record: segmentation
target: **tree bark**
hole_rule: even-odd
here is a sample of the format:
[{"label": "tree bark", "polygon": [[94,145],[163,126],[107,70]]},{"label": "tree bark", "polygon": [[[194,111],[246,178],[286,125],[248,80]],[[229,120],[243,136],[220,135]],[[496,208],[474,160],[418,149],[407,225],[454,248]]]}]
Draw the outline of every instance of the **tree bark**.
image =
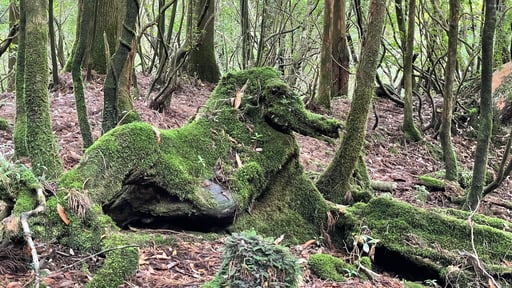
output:
[{"label": "tree bark", "polygon": [[330,111],[331,107],[330,102],[331,102],[332,74],[332,43],[331,38],[332,30],[333,8],[333,0],[325,0],[324,7],[323,27],[321,49],[320,62],[319,83],[317,95],[312,100],[313,108],[316,109]]},{"label": "tree bark", "polygon": [[25,92],[27,107],[27,143],[29,155],[34,173],[39,176],[45,175],[48,179],[53,179],[60,175],[63,169],[52,128],[49,109],[48,78],[48,57],[47,53],[48,45],[48,17],[47,12],[48,4],[48,0],[35,0],[26,6],[26,32],[25,39],[30,39],[26,46],[25,53]]},{"label": "tree bark", "polygon": [[333,42],[332,49],[333,62],[332,60],[333,72],[331,93],[334,98],[343,95],[348,96],[349,72],[349,58],[350,56],[347,44],[347,40],[346,33],[347,35],[346,18],[346,0],[334,1],[333,12],[333,22],[332,38]]},{"label": "tree bark", "polygon": [[104,86],[104,103],[102,129],[103,134],[107,132],[116,126],[119,120],[120,112],[118,108],[120,78],[129,57],[129,55],[133,48],[132,46],[133,42],[132,41],[135,36],[135,26],[140,5],[139,0],[126,0],[126,15],[124,19],[123,29],[116,52],[114,54],[111,61],[110,61]]},{"label": "tree bark", "polygon": [[58,60],[57,62],[56,44],[54,24],[54,17],[53,0],[49,0],[48,15],[49,20],[48,23],[50,46],[51,59],[52,67],[52,74],[53,86],[58,86],[60,82],[59,77]]},{"label": "tree bark", "polygon": [[28,151],[26,139],[27,127],[27,108],[25,98],[25,53],[26,43],[25,39],[26,21],[26,0],[20,0],[20,17],[18,37],[18,42],[16,66],[16,81],[15,86],[16,96],[15,100],[16,104],[16,110],[15,127],[13,139],[15,150],[15,157],[18,158],[28,156]]},{"label": "tree bark", "polygon": [[407,35],[405,45],[404,66],[403,70],[404,78],[404,88],[405,92],[404,99],[404,116],[402,128],[405,135],[406,139],[416,142],[421,140],[422,138],[421,132],[415,127],[413,116],[413,105],[412,101],[413,89],[413,56],[415,31],[415,14],[416,0],[410,0],[409,5]]},{"label": "tree bark", "polygon": [[[105,48],[104,33],[106,36],[111,55],[115,50],[116,45],[121,33],[121,27],[124,15],[125,0],[80,0],[80,2],[88,2],[89,5],[94,5],[94,9],[92,14],[84,17],[88,24],[88,40],[86,49],[81,66],[88,69],[88,77],[93,69],[98,74],[106,74],[108,60],[105,53]],[[73,59],[77,44],[79,40],[79,28],[81,20],[84,16],[79,12],[77,16],[77,34],[72,51],[71,59]],[[72,65],[66,65],[65,71],[70,71]],[[72,60],[67,62],[72,63]]]},{"label": "tree bark", "polygon": [[252,46],[249,27],[249,9],[248,4],[249,6],[248,0],[240,0],[241,25],[242,51],[242,69],[247,69],[250,64],[252,56]]},{"label": "tree bark", "polygon": [[187,65],[187,71],[190,75],[195,76],[202,80],[212,83],[217,83],[220,77],[220,72],[216,60],[214,49],[214,22],[215,0],[194,0],[189,4],[191,5],[188,17],[190,17],[188,30],[187,35],[188,49],[191,49],[190,52]]},{"label": "tree bark", "polygon": [[440,140],[443,152],[443,157],[445,164],[445,180],[454,181],[458,179],[456,155],[452,144],[451,133],[453,113],[453,105],[454,101],[453,90],[453,85],[456,67],[457,55],[458,29],[459,14],[460,4],[460,0],[450,0],[450,13],[448,37],[448,57],[445,72],[445,81],[443,103],[442,117],[441,121]]},{"label": "tree bark", "polygon": [[356,86],[352,103],[346,125],[346,134],[334,158],[324,173],[320,177],[316,184],[318,188],[328,200],[338,203],[347,202],[351,201],[352,195],[350,190],[351,186],[352,177],[361,154],[367,129],[368,115],[375,88],[374,80],[379,59],[380,41],[375,41],[382,37],[386,4],[386,0],[372,0],[369,11],[369,21],[368,28],[363,40],[359,66],[356,76]]},{"label": "tree bark", "polygon": [[87,148],[93,143],[93,139],[91,130],[87,116],[87,107],[84,92],[82,73],[82,69],[81,65],[84,57],[89,37],[89,26],[86,18],[93,14],[94,10],[94,4],[89,1],[82,1],[81,4],[80,11],[85,17],[80,17],[78,41],[75,52],[73,55],[72,68],[73,87],[75,96],[75,103],[77,114],[78,122],[83,142],[83,149]]},{"label": "tree bark", "polygon": [[495,0],[485,0],[485,18],[482,33],[482,56],[481,79],[480,102],[480,118],[474,162],[472,182],[467,198],[467,207],[472,210],[476,209],[482,197],[485,174],[487,169],[488,151],[493,124],[492,84],[493,60],[493,47],[494,35],[496,24],[496,4]]}]

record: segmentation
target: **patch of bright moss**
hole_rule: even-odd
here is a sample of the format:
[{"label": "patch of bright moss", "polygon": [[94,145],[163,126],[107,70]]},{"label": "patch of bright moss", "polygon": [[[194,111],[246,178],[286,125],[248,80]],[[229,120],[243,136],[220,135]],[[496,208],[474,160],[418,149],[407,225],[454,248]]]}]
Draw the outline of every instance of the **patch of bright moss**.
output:
[{"label": "patch of bright moss", "polygon": [[10,124],[9,121],[3,118],[0,118],[0,131],[5,131],[9,129],[10,128]]},{"label": "patch of bright moss", "polygon": [[[413,261],[426,258],[430,260],[431,267],[441,275],[443,268],[460,261],[459,251],[472,251],[471,240],[471,233],[467,218],[461,217],[455,217],[434,211],[414,207],[406,203],[383,197],[373,198],[368,204],[360,204],[347,208],[347,223],[357,223],[364,220],[362,224],[368,226],[372,233],[372,237],[380,239],[379,245],[403,255]],[[508,252],[512,238],[512,234],[502,230],[503,224],[493,224],[493,226],[502,226],[498,229],[488,226],[480,225],[479,223],[489,224],[494,222],[482,216],[478,216],[474,228],[474,242],[480,259],[487,265],[500,265],[504,260],[511,261],[512,257]],[[507,268],[507,273],[512,273],[512,269]],[[490,271],[500,274],[504,271]],[[452,211],[451,214],[459,214]],[[411,246],[410,243],[417,243]]]},{"label": "patch of bright moss", "polygon": [[352,265],[347,263],[341,259],[327,254],[315,254],[310,256],[308,263],[309,268],[318,276],[322,279],[326,280],[341,281],[345,281],[347,275],[351,271],[357,271],[357,268]]}]

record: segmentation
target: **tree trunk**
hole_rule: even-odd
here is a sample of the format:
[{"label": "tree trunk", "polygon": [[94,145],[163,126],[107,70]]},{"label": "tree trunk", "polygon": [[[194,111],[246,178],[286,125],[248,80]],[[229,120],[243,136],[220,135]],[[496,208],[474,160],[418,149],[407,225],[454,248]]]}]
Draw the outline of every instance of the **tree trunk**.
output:
[{"label": "tree trunk", "polygon": [[79,24],[79,35],[77,44],[72,63],[72,72],[73,86],[75,97],[75,103],[77,114],[78,122],[83,141],[83,149],[88,148],[93,142],[92,132],[88,121],[86,100],[85,100],[81,66],[86,49],[89,32],[89,27],[88,23],[85,19],[92,15],[94,11],[94,4],[89,1],[81,1],[80,13],[86,17],[80,17],[81,21]]},{"label": "tree trunk", "polygon": [[[16,49],[10,45],[9,46],[8,70],[9,77],[8,75],[8,91],[11,92],[15,89],[15,74],[16,58],[14,55]],[[18,23],[19,19],[19,9],[16,4],[17,0],[10,0],[9,7],[9,26],[12,30],[18,24],[18,36],[19,34],[19,27]],[[11,43],[18,43],[17,37]]]},{"label": "tree trunk", "polygon": [[109,63],[109,67],[105,81],[104,88],[104,103],[102,129],[103,134],[115,127],[119,122],[122,111],[119,111],[118,102],[119,104],[120,76],[122,78],[123,70],[127,64],[132,47],[133,42],[132,41],[135,36],[135,27],[140,4],[138,0],[126,0],[126,15],[124,19],[123,30],[117,46],[117,49]]},{"label": "tree trunk", "polygon": [[15,157],[18,158],[28,156],[28,151],[26,139],[27,127],[27,109],[25,97],[25,53],[26,43],[25,39],[26,23],[26,0],[20,0],[20,18],[18,38],[18,42],[16,66],[16,76],[15,74],[16,81],[15,85],[16,91],[16,110],[15,127],[13,139],[15,150]]},{"label": "tree trunk", "polygon": [[353,99],[347,121],[346,126],[347,131],[339,148],[334,158],[324,173],[320,177],[316,184],[318,188],[327,199],[337,203],[341,203],[351,201],[352,197],[351,191],[351,183],[353,174],[361,154],[367,129],[368,115],[375,88],[374,80],[379,59],[380,41],[375,41],[382,37],[386,4],[386,0],[372,0],[369,11],[369,22],[367,31],[363,39],[363,42],[359,66],[356,76],[356,86]]},{"label": "tree trunk", "polygon": [[51,84],[55,87],[58,86],[60,82],[59,79],[59,73],[57,56],[56,51],[56,44],[54,24],[54,17],[53,0],[49,0],[48,15],[48,19],[49,19],[48,23],[49,39],[51,56],[52,70],[52,77],[53,83]]},{"label": "tree trunk", "polygon": [[320,62],[319,83],[317,95],[312,100],[313,109],[316,109],[330,111],[331,107],[330,102],[331,102],[332,74],[332,43],[331,39],[332,29],[333,7],[333,0],[325,0],[324,7],[323,27],[321,49]]},{"label": "tree trunk", "polygon": [[413,91],[413,56],[415,31],[415,14],[416,0],[410,0],[409,5],[407,36],[405,45],[404,66],[403,70],[404,78],[404,88],[405,92],[404,99],[404,116],[402,128],[406,138],[411,141],[420,141],[422,138],[421,132],[415,127],[413,116],[413,105],[412,101]]},{"label": "tree trunk", "polygon": [[440,140],[443,152],[443,157],[445,164],[445,178],[450,181],[455,181],[458,179],[456,154],[453,148],[451,136],[451,129],[452,125],[454,96],[453,95],[453,85],[456,67],[457,55],[458,27],[460,3],[460,0],[450,0],[450,15],[448,37],[448,58],[445,70],[445,81],[442,116],[441,122],[442,122],[440,133]]},{"label": "tree trunk", "polygon": [[45,175],[49,179],[53,179],[60,175],[63,169],[59,156],[55,138],[52,129],[49,109],[48,78],[48,57],[47,53],[48,45],[48,16],[47,12],[48,4],[48,0],[35,0],[26,6],[26,32],[25,39],[31,39],[27,43],[25,51],[25,92],[27,107],[27,137],[26,139],[30,158],[35,174],[40,176]]},{"label": "tree trunk", "polygon": [[187,34],[190,52],[187,65],[187,71],[190,75],[195,76],[202,80],[212,83],[217,83],[220,77],[220,72],[216,60],[214,49],[214,22],[215,0],[194,0],[189,4],[191,5],[188,17],[192,18],[188,21],[191,25],[188,29]]},{"label": "tree trunk", "polygon": [[347,35],[346,18],[346,0],[334,1],[333,12],[333,21],[332,40],[333,38],[332,53],[333,58],[332,62],[333,70],[332,89],[331,93],[334,98],[343,95],[348,96],[349,72],[349,58],[350,56],[347,44],[347,40],[346,33]]},{"label": "tree trunk", "polygon": [[242,56],[242,69],[247,69],[252,61],[251,62],[252,54],[252,46],[250,34],[249,12],[249,4],[248,0],[240,0],[241,26],[241,30],[242,46],[241,50]]},{"label": "tree trunk", "polygon": [[[115,50],[116,45],[121,33],[121,27],[124,15],[125,0],[80,0],[80,2],[88,2],[89,5],[94,5],[94,9],[92,14],[84,17],[88,24],[88,40],[86,50],[83,59],[82,67],[88,68],[88,77],[93,69],[98,74],[106,74],[107,68],[107,62],[104,37],[105,33],[111,55]],[[77,35],[79,34],[79,28],[81,20],[84,16],[79,12],[77,16]],[[75,40],[72,52],[71,59],[73,59],[76,50],[75,48],[79,40],[78,35]],[[70,71],[71,67],[66,67],[66,71]]]},{"label": "tree trunk", "polygon": [[481,79],[480,102],[480,117],[476,149],[474,159],[473,175],[470,189],[467,198],[467,207],[473,211],[477,208],[482,197],[485,175],[487,170],[488,150],[493,124],[492,83],[493,61],[493,45],[496,22],[496,4],[495,0],[485,0],[485,18],[482,33],[482,58]]}]

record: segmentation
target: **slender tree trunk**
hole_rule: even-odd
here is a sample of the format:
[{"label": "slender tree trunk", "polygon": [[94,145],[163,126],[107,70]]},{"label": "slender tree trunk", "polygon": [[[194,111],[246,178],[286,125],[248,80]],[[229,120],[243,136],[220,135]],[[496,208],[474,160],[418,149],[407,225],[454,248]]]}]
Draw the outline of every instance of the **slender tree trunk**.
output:
[{"label": "slender tree trunk", "polygon": [[191,13],[189,15],[192,19],[191,23],[193,27],[189,27],[188,35],[189,39],[188,39],[191,51],[188,59],[187,70],[190,75],[195,75],[200,79],[211,83],[215,83],[219,81],[220,75],[219,67],[218,67],[214,50],[214,22],[215,0],[192,0],[193,5]]},{"label": "slender tree trunk", "polygon": [[488,155],[488,149],[493,125],[492,80],[493,54],[493,45],[496,22],[496,4],[495,0],[485,0],[485,18],[482,33],[482,58],[481,79],[480,102],[480,118],[474,162],[472,182],[467,198],[467,207],[472,210],[476,209],[482,197],[485,174],[487,169]]},{"label": "slender tree trunk", "polygon": [[20,0],[20,19],[18,39],[17,57],[16,64],[16,81],[15,85],[16,93],[16,108],[15,129],[13,139],[15,150],[15,156],[18,158],[29,155],[26,141],[27,125],[27,114],[25,96],[25,81],[24,77],[25,73],[25,53],[26,43],[25,39],[26,29],[26,0]]},{"label": "slender tree trunk", "polygon": [[415,14],[416,0],[410,0],[409,7],[407,38],[405,47],[404,66],[403,72],[404,74],[404,88],[405,92],[404,101],[404,118],[402,128],[406,138],[411,141],[420,141],[422,138],[421,132],[415,127],[413,116],[413,105],[412,101],[413,89],[413,56],[415,31]]},{"label": "slender tree trunk", "polygon": [[322,39],[320,61],[320,70],[318,92],[312,101],[315,109],[325,110],[330,111],[331,107],[330,102],[331,102],[332,74],[332,43],[331,39],[332,29],[333,7],[333,0],[325,0],[324,5],[324,11]]},{"label": "slender tree trunk", "polygon": [[338,0],[334,1],[333,12],[333,27],[332,34],[333,42],[332,51],[333,59],[332,64],[333,68],[332,95],[334,97],[345,95],[346,97],[348,94],[349,72],[349,53],[346,34],[347,34],[346,21],[346,0]]},{"label": "slender tree trunk", "polygon": [[380,41],[383,31],[385,11],[387,1],[383,0],[372,0],[369,9],[369,23],[363,41],[359,66],[356,76],[356,86],[352,103],[346,125],[346,134],[334,158],[325,172],[319,179],[317,183],[318,189],[325,195],[326,199],[339,203],[350,201],[352,197],[350,192],[352,176],[355,170],[357,161],[362,161],[360,156],[363,146],[366,133],[369,111],[375,88],[374,80],[379,59]]},{"label": "slender tree trunk", "polygon": [[60,82],[59,79],[59,73],[57,57],[56,50],[55,29],[54,28],[54,17],[53,0],[49,0],[48,15],[49,20],[48,23],[49,34],[50,46],[51,57],[52,67],[52,76],[53,84],[54,86],[58,86]]},{"label": "slender tree trunk", "polygon": [[102,132],[105,133],[112,129],[117,125],[121,111],[118,110],[119,84],[120,78],[129,56],[129,54],[132,50],[132,41],[135,36],[135,26],[140,5],[139,0],[126,0],[126,15],[124,19],[123,29],[122,32],[118,47],[110,62],[104,86],[104,106],[103,113]]},{"label": "slender tree trunk", "polygon": [[[16,50],[13,45],[9,45],[8,72],[9,72],[8,81],[8,91],[12,92],[15,88],[15,74],[16,58],[14,53]],[[19,10],[16,4],[17,1],[13,0],[10,0],[9,7],[9,27],[13,27],[18,24],[19,18]],[[12,43],[18,43],[18,39],[13,39]],[[19,30],[19,25],[18,28]],[[18,34],[19,36],[19,31]]]},{"label": "slender tree trunk", "polygon": [[[75,103],[80,131],[82,136],[84,149],[89,147],[93,142],[92,134],[87,115],[87,107],[84,92],[81,63],[82,63],[89,37],[89,27],[88,23],[85,19],[85,17],[81,17],[81,21],[79,24],[80,30],[77,45],[72,64],[72,71],[73,85],[75,97]],[[94,4],[89,1],[83,1],[80,8],[81,14],[86,16],[94,14]]]},{"label": "slender tree trunk", "polygon": [[456,67],[458,32],[459,11],[460,7],[460,0],[450,0],[450,13],[448,37],[448,58],[445,70],[445,80],[442,115],[442,123],[440,133],[440,139],[443,152],[443,157],[445,164],[445,177],[447,180],[454,181],[458,179],[457,166],[457,160],[455,152],[453,148],[451,136],[451,126],[453,115],[454,96],[453,95],[453,84]]},{"label": "slender tree trunk", "polygon": [[63,168],[60,160],[54,135],[52,131],[48,100],[49,96],[48,89],[48,56],[47,52],[48,46],[48,16],[47,12],[48,4],[48,0],[32,0],[29,5],[26,5],[26,32],[25,39],[30,39],[26,46],[25,53],[25,92],[27,107],[27,145],[33,170],[35,174],[40,176],[45,175],[50,179],[54,179],[61,174]]},{"label": "slender tree trunk", "polygon": [[248,0],[240,0],[241,25],[242,51],[242,69],[248,69],[251,57],[252,46],[250,40],[249,12],[249,6]]}]

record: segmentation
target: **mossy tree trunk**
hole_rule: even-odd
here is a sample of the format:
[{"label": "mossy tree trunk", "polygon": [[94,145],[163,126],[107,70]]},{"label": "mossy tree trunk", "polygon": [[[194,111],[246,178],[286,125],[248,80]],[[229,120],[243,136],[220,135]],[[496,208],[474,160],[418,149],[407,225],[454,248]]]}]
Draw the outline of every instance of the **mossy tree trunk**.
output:
[{"label": "mossy tree trunk", "polygon": [[459,11],[460,7],[460,0],[450,0],[450,12],[448,38],[448,58],[445,70],[445,80],[442,117],[442,123],[440,133],[440,139],[443,152],[443,157],[445,165],[445,178],[450,181],[455,181],[458,179],[457,166],[457,160],[451,139],[451,129],[452,125],[454,96],[453,95],[453,84],[456,67],[458,32]]},{"label": "mossy tree trunk", "polygon": [[331,96],[335,97],[344,95],[348,96],[349,70],[349,53],[346,34],[347,34],[346,19],[346,0],[337,0],[339,1],[334,1],[333,12],[332,49],[332,55],[333,59],[332,63],[333,69],[332,90]]},{"label": "mossy tree trunk", "polygon": [[332,77],[332,42],[331,38],[332,30],[333,4],[333,0],[325,0],[324,5],[324,10],[322,40],[320,60],[320,66],[318,90],[317,95],[312,99],[312,103],[315,109],[325,110],[329,111],[331,107],[330,103],[331,99]]},{"label": "mossy tree trunk", "polygon": [[26,24],[25,39],[30,39],[25,48],[25,93],[27,109],[27,134],[26,138],[29,155],[35,174],[39,176],[44,175],[51,179],[61,174],[63,169],[59,156],[55,139],[52,129],[49,110],[48,75],[49,68],[47,51],[48,47],[48,24],[47,26],[48,17],[47,12],[48,0],[36,0],[30,2],[30,5],[26,5]]},{"label": "mossy tree trunk", "polygon": [[493,62],[493,47],[494,35],[496,24],[496,2],[493,0],[485,0],[485,18],[482,33],[482,56],[481,79],[480,102],[480,119],[477,140],[477,144],[474,159],[473,175],[470,189],[467,196],[467,207],[474,211],[477,207],[482,197],[485,175],[487,168],[488,154],[488,150],[493,124],[492,82]]},{"label": "mossy tree trunk", "polygon": [[[9,45],[8,73],[9,74],[8,79],[8,91],[11,92],[15,89],[15,73],[16,57],[13,57],[14,53],[17,49],[13,45]],[[17,6],[17,0],[10,0],[9,5],[9,26],[12,30],[17,24],[19,30],[19,10]],[[12,43],[18,43],[18,39],[13,39]]]},{"label": "mossy tree trunk", "polygon": [[241,65],[242,69],[247,69],[253,61],[252,58],[253,53],[252,52],[252,47],[250,30],[249,21],[249,0],[240,0],[241,26],[241,32],[242,46],[241,50],[242,56],[242,60]]},{"label": "mossy tree trunk", "polygon": [[[114,53],[117,42],[121,32],[120,31],[124,15],[125,0],[79,0],[81,6],[85,4],[94,6],[92,14],[83,15],[84,11],[79,11],[77,18],[77,35],[72,52],[71,59],[74,59],[74,54],[79,41],[80,27],[83,18],[88,24],[88,38],[87,45],[83,58],[82,67],[87,67],[89,75],[91,70],[93,70],[100,74],[107,74],[107,61],[104,37],[105,33],[111,55]],[[67,67],[66,71],[70,71],[72,67]]]},{"label": "mossy tree trunk", "polygon": [[81,65],[84,57],[88,39],[89,31],[89,26],[87,20],[94,12],[94,3],[87,1],[81,1],[81,5],[80,10],[83,17],[80,17],[78,40],[72,63],[72,71],[73,85],[75,97],[75,104],[77,112],[79,126],[83,141],[83,148],[88,148],[93,142],[92,134],[87,115],[87,107],[84,95],[84,91]]},{"label": "mossy tree trunk", "polygon": [[53,83],[51,83],[55,86],[58,86],[60,82],[59,77],[59,73],[57,56],[56,49],[56,41],[55,37],[54,20],[53,22],[54,17],[53,0],[49,0],[48,13],[48,19],[49,17],[48,25],[49,29],[50,47],[52,67],[52,77]]},{"label": "mossy tree trunk", "polygon": [[405,135],[406,139],[416,142],[421,140],[422,138],[421,132],[415,127],[413,116],[413,105],[412,101],[413,89],[413,60],[414,40],[416,0],[410,0],[409,7],[408,19],[407,36],[405,44],[404,66],[403,70],[404,78],[404,88],[405,92],[404,99],[404,117],[402,127],[402,129]]},{"label": "mossy tree trunk", "polygon": [[135,26],[140,5],[139,0],[126,0],[126,15],[124,19],[123,30],[117,49],[109,63],[109,67],[105,81],[104,88],[104,102],[102,130],[104,134],[116,126],[119,120],[120,113],[118,105],[119,101],[120,85],[120,81],[125,67],[129,59],[130,52],[133,50],[133,40],[135,37]]},{"label": "mossy tree trunk", "polygon": [[15,123],[15,127],[13,139],[15,150],[15,157],[19,158],[20,157],[28,156],[28,150],[26,141],[27,125],[27,116],[25,96],[25,83],[24,79],[25,71],[25,51],[26,43],[25,39],[26,21],[26,0],[20,0],[20,17],[18,39],[17,58],[16,62],[15,89],[16,114]]},{"label": "mossy tree trunk", "polygon": [[215,0],[191,0],[189,6],[187,36],[188,47],[190,50],[187,66],[187,72],[191,75],[196,76],[200,79],[212,83],[218,82],[220,78],[220,72],[216,60],[214,49],[214,24]]},{"label": "mossy tree trunk", "polygon": [[372,0],[369,10],[369,22],[363,42],[359,66],[356,76],[356,86],[353,99],[347,121],[346,126],[346,133],[342,141],[341,146],[337,151],[335,156],[329,166],[316,183],[318,188],[324,195],[327,199],[339,203],[351,201],[352,196],[350,191],[351,187],[352,176],[356,168],[356,164],[360,157],[363,146],[366,133],[369,112],[372,99],[374,92],[374,80],[379,58],[380,42],[375,40],[382,37],[386,3],[386,0]]}]

